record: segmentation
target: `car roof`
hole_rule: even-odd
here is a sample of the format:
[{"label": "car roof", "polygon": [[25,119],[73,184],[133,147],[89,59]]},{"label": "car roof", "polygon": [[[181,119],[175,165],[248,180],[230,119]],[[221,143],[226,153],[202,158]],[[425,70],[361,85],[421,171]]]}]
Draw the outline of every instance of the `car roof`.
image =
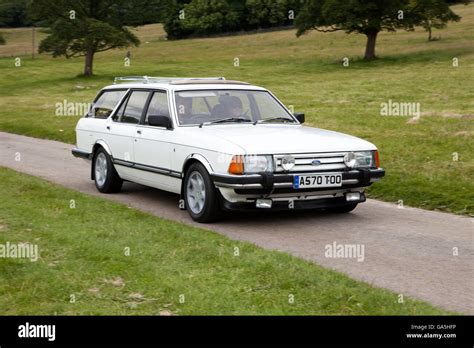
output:
[{"label": "car roof", "polygon": [[144,76],[140,77],[134,77],[119,77],[114,79],[114,84],[106,87],[103,89],[128,89],[132,88],[155,89],[165,89],[173,91],[192,90],[221,89],[260,90],[265,91],[265,88],[254,86],[246,82],[231,80],[227,80],[223,77],[215,78],[161,78]]}]

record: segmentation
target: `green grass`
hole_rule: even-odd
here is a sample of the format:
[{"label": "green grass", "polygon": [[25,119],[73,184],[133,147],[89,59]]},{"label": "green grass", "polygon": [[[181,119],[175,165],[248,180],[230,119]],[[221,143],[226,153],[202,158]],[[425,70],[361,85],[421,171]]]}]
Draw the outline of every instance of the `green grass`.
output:
[{"label": "green grass", "polygon": [[[397,302],[397,295],[281,252],[264,250],[248,243],[234,241],[212,232],[161,219],[126,206],[59,187],[37,178],[0,168],[0,197],[15,197],[0,200],[0,244],[30,243],[38,245],[40,258],[36,263],[23,259],[0,258],[0,306],[2,315],[60,314],[71,315],[155,315],[166,310],[175,315],[253,315],[393,315],[450,314],[425,303],[405,298],[403,305]],[[234,247],[240,248],[240,256],[234,256]],[[131,256],[125,256],[124,249],[130,247]],[[294,295],[294,304],[288,302],[290,294]],[[75,209],[70,208],[70,200],[75,200]],[[76,303],[70,303],[71,295],[75,295]],[[183,293],[184,303],[179,302]]]},{"label": "green grass", "polygon": [[[55,104],[66,99],[71,102],[90,102],[100,88],[111,83],[115,75],[193,76],[225,76],[231,79],[240,79],[269,88],[287,105],[293,105],[296,111],[306,112],[309,125],[354,134],[375,143],[380,148],[382,165],[387,171],[387,176],[368,191],[371,197],[394,202],[401,200],[407,205],[474,216],[474,95],[472,85],[474,78],[474,47],[472,37],[474,29],[474,4],[453,6],[454,11],[463,17],[460,23],[450,23],[447,29],[435,33],[442,40],[427,43],[427,33],[420,29],[412,32],[381,33],[377,43],[378,61],[368,62],[361,61],[365,40],[364,36],[337,32],[329,34],[313,32],[297,39],[293,30],[231,37],[186,40],[173,42],[163,40],[163,31],[160,25],[144,26],[137,31],[143,42],[140,47],[131,49],[131,67],[124,67],[123,61],[126,51],[116,50],[98,54],[95,61],[95,76],[91,78],[78,77],[83,67],[83,59],[56,59],[43,55],[33,61],[28,55],[23,58],[22,67],[16,68],[12,57],[0,58],[1,105],[0,130],[74,143],[75,139],[74,128],[78,117],[55,117]],[[406,117],[380,117],[380,104],[389,100],[401,102],[417,102],[421,104],[422,118],[417,124],[409,124]],[[14,45],[15,33],[10,32],[3,54],[8,55],[8,44]],[[344,56],[350,58],[350,67],[343,67],[341,63]],[[452,67],[453,57],[459,58],[459,67]],[[240,58],[240,67],[234,67],[234,57]],[[459,161],[452,161],[454,152],[458,153]]]}]

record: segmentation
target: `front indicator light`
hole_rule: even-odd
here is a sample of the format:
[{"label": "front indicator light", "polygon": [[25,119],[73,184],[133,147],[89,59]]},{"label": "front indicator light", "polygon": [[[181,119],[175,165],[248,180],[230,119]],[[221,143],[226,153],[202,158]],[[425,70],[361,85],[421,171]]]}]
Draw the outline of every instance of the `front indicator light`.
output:
[{"label": "front indicator light", "polygon": [[233,156],[228,170],[229,174],[240,175],[244,174],[243,156],[239,155],[235,155],[237,156]]}]

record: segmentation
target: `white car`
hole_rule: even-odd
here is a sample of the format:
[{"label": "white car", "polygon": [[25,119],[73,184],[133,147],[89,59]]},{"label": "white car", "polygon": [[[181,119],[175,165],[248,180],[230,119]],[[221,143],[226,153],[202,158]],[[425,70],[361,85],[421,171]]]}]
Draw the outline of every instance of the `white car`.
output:
[{"label": "white car", "polygon": [[222,78],[175,78],[123,77],[101,90],[87,114],[76,124],[77,146],[72,152],[75,156],[91,160],[91,178],[100,192],[109,193],[120,191],[123,181],[129,181],[182,195],[181,208],[186,208],[194,221],[205,222],[216,220],[222,210],[272,209],[277,210],[304,209],[323,209],[335,212],[349,212],[365,200],[364,189],[385,175],[384,170],[380,168],[377,148],[369,142],[352,136],[326,130],[304,126],[304,114],[293,114],[268,90],[242,82],[226,80]]}]

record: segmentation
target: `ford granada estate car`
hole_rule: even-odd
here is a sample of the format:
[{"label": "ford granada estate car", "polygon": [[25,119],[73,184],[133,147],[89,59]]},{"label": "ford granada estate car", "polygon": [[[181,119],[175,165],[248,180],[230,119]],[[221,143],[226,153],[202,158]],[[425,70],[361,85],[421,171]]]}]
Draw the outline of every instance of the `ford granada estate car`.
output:
[{"label": "ford granada estate car", "polygon": [[101,90],[93,102],[89,112],[76,124],[77,147],[72,150],[73,155],[91,160],[91,177],[100,193],[119,192],[124,181],[129,181],[182,195],[181,208],[187,209],[193,220],[200,222],[210,222],[218,218],[220,211],[257,209],[276,210],[307,209],[322,209],[339,213],[349,212],[365,200],[364,189],[384,176],[384,170],[380,168],[377,147],[362,139],[332,131],[304,126],[304,114],[292,114],[269,90],[242,82],[226,80],[222,78],[175,78],[123,77],[116,78],[114,84]]}]

